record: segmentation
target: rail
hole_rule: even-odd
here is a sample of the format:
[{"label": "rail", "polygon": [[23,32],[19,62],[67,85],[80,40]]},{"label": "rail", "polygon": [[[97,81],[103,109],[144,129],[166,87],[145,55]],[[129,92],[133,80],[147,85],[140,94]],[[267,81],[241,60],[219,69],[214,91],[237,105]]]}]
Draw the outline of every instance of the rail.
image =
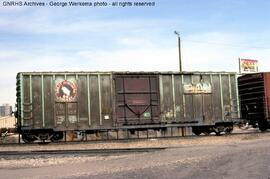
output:
[{"label": "rail", "polygon": [[36,156],[43,155],[41,156],[48,155],[71,155],[76,154],[76,155],[80,154],[82,155],[84,154],[97,156],[96,155],[120,154],[135,153],[141,153],[158,151],[167,149],[165,148],[167,147],[152,147],[150,148],[124,148],[104,149],[84,149],[60,150],[35,150],[23,151],[19,150],[7,151],[0,151],[0,157],[19,156]]}]

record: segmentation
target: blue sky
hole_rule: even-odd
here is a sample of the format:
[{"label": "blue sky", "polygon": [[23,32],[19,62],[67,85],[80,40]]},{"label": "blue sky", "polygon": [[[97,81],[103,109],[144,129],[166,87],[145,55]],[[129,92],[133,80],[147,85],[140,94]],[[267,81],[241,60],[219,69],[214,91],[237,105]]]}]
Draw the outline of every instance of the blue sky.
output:
[{"label": "blue sky", "polygon": [[175,30],[180,31],[182,42],[183,71],[231,71],[236,72],[238,68],[238,58],[259,59],[259,71],[270,71],[270,22],[270,1],[264,0],[180,0],[149,0],[155,2],[155,7],[116,7],[112,8],[94,7],[87,8],[83,7],[46,7],[3,7],[3,0],[0,0],[0,96],[0,103],[15,103],[15,81],[16,73],[20,71],[101,71],[105,70],[138,71],[178,71],[177,39],[173,32]]}]

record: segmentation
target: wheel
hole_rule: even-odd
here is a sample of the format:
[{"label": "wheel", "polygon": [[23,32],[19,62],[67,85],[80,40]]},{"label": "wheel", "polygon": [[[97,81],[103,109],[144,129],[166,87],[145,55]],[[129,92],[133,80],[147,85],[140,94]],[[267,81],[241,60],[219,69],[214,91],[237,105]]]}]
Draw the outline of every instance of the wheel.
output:
[{"label": "wheel", "polygon": [[233,130],[233,126],[229,126],[231,127],[227,127],[225,130],[225,133],[228,134],[230,134]]},{"label": "wheel", "polygon": [[36,139],[35,138],[31,136],[26,134],[22,134],[22,140],[26,143],[33,143]]},{"label": "wheel", "polygon": [[220,136],[221,134],[221,132],[219,131],[215,131],[216,135],[216,136]]},{"label": "wheel", "polygon": [[266,120],[260,120],[258,123],[259,128],[262,132],[267,130],[268,128],[268,124]]},{"label": "wheel", "polygon": [[212,134],[210,133],[213,132],[213,131],[211,127],[207,127],[202,130],[203,134],[208,135]]},{"label": "wheel", "polygon": [[196,127],[192,128],[192,132],[196,135],[198,136],[203,132],[198,128],[194,128]]},{"label": "wheel", "polygon": [[52,142],[59,142],[57,141],[62,140],[64,135],[63,136],[63,132],[57,132],[55,133],[54,133],[52,138],[51,139]]}]

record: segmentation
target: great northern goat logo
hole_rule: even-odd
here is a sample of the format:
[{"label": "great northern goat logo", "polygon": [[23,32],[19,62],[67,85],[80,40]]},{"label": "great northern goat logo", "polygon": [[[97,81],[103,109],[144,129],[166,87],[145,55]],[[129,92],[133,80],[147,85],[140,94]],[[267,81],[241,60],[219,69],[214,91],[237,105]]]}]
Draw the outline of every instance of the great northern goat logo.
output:
[{"label": "great northern goat logo", "polygon": [[73,82],[65,80],[66,81],[59,82],[56,86],[56,98],[58,101],[67,102],[71,101],[75,101],[77,96],[77,88],[75,84]]}]

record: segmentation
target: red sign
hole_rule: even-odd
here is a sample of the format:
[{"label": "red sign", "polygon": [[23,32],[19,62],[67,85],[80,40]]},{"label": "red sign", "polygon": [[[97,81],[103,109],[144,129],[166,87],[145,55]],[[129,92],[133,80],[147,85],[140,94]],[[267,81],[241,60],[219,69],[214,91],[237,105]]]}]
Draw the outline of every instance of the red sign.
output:
[{"label": "red sign", "polygon": [[239,59],[240,70],[240,74],[242,72],[247,73],[258,72],[258,60],[248,59]]}]

